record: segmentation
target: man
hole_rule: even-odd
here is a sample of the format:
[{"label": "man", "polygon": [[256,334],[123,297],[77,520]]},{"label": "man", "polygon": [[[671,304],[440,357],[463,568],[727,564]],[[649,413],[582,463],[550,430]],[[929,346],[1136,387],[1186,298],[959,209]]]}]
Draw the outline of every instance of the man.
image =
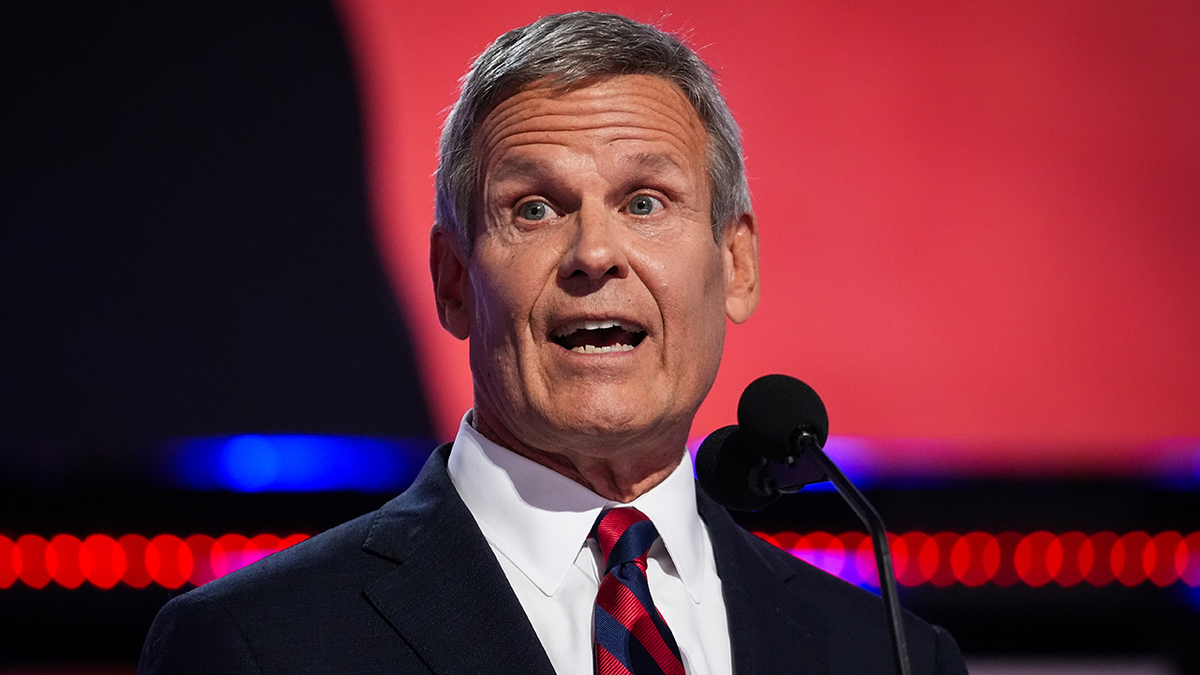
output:
[{"label": "man", "polygon": [[[758,300],[757,224],[751,212],[736,127],[705,66],[690,50],[659,30],[612,15],[579,13],[548,17],[502,36],[475,62],[443,132],[430,260],[439,317],[450,334],[469,341],[475,400],[452,446],[438,449],[409,490],[379,510],[167,603],[148,636],[139,672],[553,673],[890,673],[889,644],[880,599],[802,563],[739,529],[724,510],[696,490],[685,445],[692,418],[716,376],[727,318],[738,324],[750,316]],[[947,634],[909,615],[907,632],[915,673],[965,673],[957,648]]]}]

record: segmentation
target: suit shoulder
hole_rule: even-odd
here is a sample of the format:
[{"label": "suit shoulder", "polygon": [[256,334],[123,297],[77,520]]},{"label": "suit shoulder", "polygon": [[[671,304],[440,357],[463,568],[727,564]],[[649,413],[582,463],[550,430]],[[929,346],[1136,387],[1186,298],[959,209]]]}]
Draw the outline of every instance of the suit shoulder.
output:
[{"label": "suit shoulder", "polygon": [[[156,617],[142,655],[142,675],[174,675],[178,673],[220,673],[278,675],[305,673],[342,673],[357,675],[393,675],[429,672],[421,657],[399,633],[395,621],[425,614],[429,603],[440,599],[439,591],[458,579],[448,570],[433,590],[425,585],[429,577],[404,573],[431,556],[458,560],[447,553],[446,539],[439,533],[467,529],[474,523],[458,499],[445,473],[444,453],[431,458],[411,487],[376,511],[343,524],[171,600]],[[371,590],[382,587],[389,589],[385,610]],[[478,531],[480,544],[467,553],[492,555]]]},{"label": "suit shoulder", "polygon": [[387,630],[362,595],[362,589],[394,564],[362,549],[377,511],[346,523],[174,598],[162,608],[152,624],[143,649],[139,674],[213,673],[338,672],[336,668],[317,667],[340,653],[326,644],[330,635],[344,629],[367,639]]},{"label": "suit shoulder", "polygon": [[243,594],[259,595],[300,587],[307,580],[320,578],[327,584],[334,572],[339,579],[350,580],[359,576],[356,572],[368,570],[374,557],[362,551],[362,545],[378,512],[372,512],[332,528],[197,588],[180,597],[196,594],[221,602]]},{"label": "suit shoulder", "polygon": [[335,620],[344,608],[357,606],[362,586],[380,574],[390,564],[361,549],[374,517],[373,512],[333,528],[171,599],[156,617],[152,632],[162,626],[192,624],[203,625],[227,631],[226,639],[238,634],[251,640],[256,631],[283,623],[298,625],[316,618]]},{"label": "suit shoulder", "polygon": [[[834,621],[842,627],[842,635],[852,634],[856,628],[859,634],[874,634],[873,645],[891,645],[883,600],[880,595],[845,581],[781,550],[795,561],[792,565],[795,575],[788,584],[826,607],[836,608]],[[942,627],[932,624],[903,607],[901,609],[912,672],[942,675],[966,675],[965,662],[953,637]],[[853,671],[864,665],[856,659],[866,652],[847,644],[836,652],[854,666],[848,670]]]},{"label": "suit shoulder", "polygon": [[[769,568],[811,616],[819,616],[828,642],[831,672],[875,672],[880,664],[891,664],[889,631],[882,597],[877,594],[843,580],[808,563],[739,527],[738,536],[759,560]],[[913,672],[941,675],[966,675],[965,663],[957,645],[948,632],[903,609],[902,613]]]},{"label": "suit shoulder", "polygon": [[187,593],[171,600],[156,616],[144,643],[138,669],[139,675],[200,675],[204,673],[255,674],[262,672],[250,643],[235,618],[209,597],[200,593]]}]

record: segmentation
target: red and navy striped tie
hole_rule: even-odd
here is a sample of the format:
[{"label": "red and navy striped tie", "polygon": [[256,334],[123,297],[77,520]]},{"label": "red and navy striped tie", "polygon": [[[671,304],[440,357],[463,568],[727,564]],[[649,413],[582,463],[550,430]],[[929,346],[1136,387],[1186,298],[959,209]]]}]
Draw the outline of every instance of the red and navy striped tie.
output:
[{"label": "red and navy striped tie", "polygon": [[652,602],[646,576],[646,559],[648,550],[658,538],[657,530],[645,515],[633,508],[616,508],[602,513],[593,528],[592,535],[598,542],[605,560],[605,572],[601,581],[594,609],[595,675],[684,675],[679,648],[670,630]]}]

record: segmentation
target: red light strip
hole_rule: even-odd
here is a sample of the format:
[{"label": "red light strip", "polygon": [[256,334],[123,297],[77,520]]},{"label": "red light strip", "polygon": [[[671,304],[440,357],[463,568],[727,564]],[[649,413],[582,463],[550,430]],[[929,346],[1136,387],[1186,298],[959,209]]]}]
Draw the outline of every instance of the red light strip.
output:
[{"label": "red light strip", "polygon": [[[1113,532],[1055,534],[1043,531],[1026,534],[1007,532],[996,535],[980,532],[966,534],[909,532],[889,535],[897,581],[906,587],[927,584],[942,587],[957,584],[974,587],[989,583],[1004,587],[1019,583],[1038,588],[1052,582],[1067,587],[1086,582],[1099,587],[1117,582],[1130,587],[1148,582],[1163,587],[1179,582],[1200,588],[1200,531],[1186,535],[1171,531],[1154,535],[1140,531],[1119,535]],[[142,589],[153,583],[173,589],[189,584],[198,586],[307,538],[300,533],[283,538],[265,533],[251,538],[232,533],[215,538],[200,534],[182,538],[166,533],[152,538],[131,534],[116,538],[97,533],[82,539],[63,533],[48,539],[30,533],[13,540],[0,535],[0,590],[19,582],[38,590],[52,582],[72,590],[86,583],[105,590],[120,584]],[[863,533],[758,533],[761,538],[852,583],[871,585],[878,583],[870,540]]]},{"label": "red light strip", "polygon": [[309,535],[295,534],[284,538],[274,535],[264,534],[249,538],[236,534],[227,534],[217,538],[198,534],[182,539],[174,535],[165,534],[150,538],[130,533],[115,539],[107,535],[95,534],[82,539],[66,534],[59,534],[48,540],[38,535],[26,534],[14,540],[0,535],[0,589],[8,588],[18,581],[38,590],[52,581],[65,588],[74,589],[86,582],[98,588],[109,589],[120,583],[139,589],[154,583],[173,590],[187,584],[200,585],[306,539]]},{"label": "red light strip", "polygon": [[[1129,587],[1149,582],[1163,588],[1179,581],[1193,587],[1200,587],[1200,531],[1187,535],[1171,531],[1154,535],[1140,531],[1119,535],[1113,532],[1055,534],[1043,531],[1026,534],[1007,532],[995,535],[977,531],[963,535],[949,532],[888,534],[898,584],[905,586],[932,585],[942,587],[958,584],[974,587],[989,583],[1004,587],[1019,583],[1038,588],[1052,582],[1069,588],[1085,581],[1097,587],[1117,582]],[[803,559],[852,583],[879,586],[871,542],[863,533],[852,532],[836,535],[821,532],[802,534],[792,532],[760,533],[755,534]]]}]

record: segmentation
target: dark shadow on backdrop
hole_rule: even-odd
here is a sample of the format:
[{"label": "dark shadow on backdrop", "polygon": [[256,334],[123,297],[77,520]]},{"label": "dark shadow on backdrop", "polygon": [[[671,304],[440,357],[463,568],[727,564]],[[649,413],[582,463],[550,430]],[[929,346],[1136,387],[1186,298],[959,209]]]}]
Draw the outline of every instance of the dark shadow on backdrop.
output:
[{"label": "dark shadow on backdrop", "polygon": [[31,3],[0,18],[4,108],[0,210],[0,313],[4,324],[0,358],[0,473],[21,480],[59,482],[116,470],[132,449],[183,436],[276,432],[429,437],[431,428],[407,333],[374,253],[365,198],[359,115],[349,55],[334,10],[323,0],[218,1],[199,3]]}]

